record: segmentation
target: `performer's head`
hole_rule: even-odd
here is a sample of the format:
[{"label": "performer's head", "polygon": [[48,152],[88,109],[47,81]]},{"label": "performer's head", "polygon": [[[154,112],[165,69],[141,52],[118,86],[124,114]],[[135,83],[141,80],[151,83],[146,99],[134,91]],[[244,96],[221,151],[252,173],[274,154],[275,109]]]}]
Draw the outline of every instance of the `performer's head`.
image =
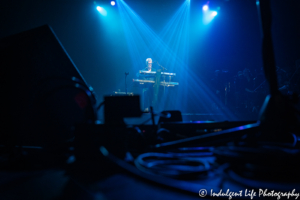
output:
[{"label": "performer's head", "polygon": [[150,71],[151,71],[152,67],[152,59],[151,58],[147,58],[146,60],[147,70]]}]

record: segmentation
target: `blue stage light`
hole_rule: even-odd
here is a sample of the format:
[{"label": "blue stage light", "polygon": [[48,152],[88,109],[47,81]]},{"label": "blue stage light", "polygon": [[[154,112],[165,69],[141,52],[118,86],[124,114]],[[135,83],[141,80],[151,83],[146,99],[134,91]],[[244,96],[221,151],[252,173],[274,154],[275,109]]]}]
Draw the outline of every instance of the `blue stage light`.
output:
[{"label": "blue stage light", "polygon": [[107,11],[103,8],[99,6],[98,6],[95,8],[99,11],[101,15],[106,16],[107,15]]},{"label": "blue stage light", "polygon": [[218,11],[209,11],[211,10],[204,12],[203,15],[203,23],[205,24],[209,24],[214,18],[218,13],[216,12]]},{"label": "blue stage light", "polygon": [[[191,103],[196,102],[196,105],[203,106],[207,112],[210,112],[211,102],[213,102],[220,108],[224,108],[224,113],[214,119],[218,121],[223,120],[225,115],[228,120],[237,120],[233,114],[229,111],[212,91],[207,87],[205,82],[200,79],[189,67],[189,60],[190,56],[189,52],[190,48],[190,1],[188,0],[184,1],[171,18],[158,36],[137,13],[124,2],[127,0],[116,0],[120,16],[124,29],[124,33],[128,46],[128,51],[132,61],[130,66],[134,72],[141,70],[144,65],[145,58],[150,57],[157,59],[159,63],[163,63],[164,66],[168,66],[168,72],[177,72],[176,82],[179,82],[181,86],[177,88],[176,92],[168,90],[166,89],[164,99],[157,110],[164,110],[165,107],[173,107],[179,110],[185,110],[189,109]],[[214,18],[213,13],[206,3],[203,13],[200,11],[206,25]],[[206,31],[206,27],[200,25],[201,29],[201,34]],[[177,96],[182,96],[181,100],[174,101]],[[186,89],[192,85],[193,86],[193,90]],[[125,84],[121,80],[120,85]],[[194,108],[196,111],[197,107]],[[187,96],[192,96],[192,98]]]},{"label": "blue stage light", "polygon": [[202,9],[204,10],[202,11],[207,11],[208,9],[208,5],[204,5]]},{"label": "blue stage light", "polygon": [[217,14],[217,11],[213,11],[211,15],[214,16],[218,15]]},{"label": "blue stage light", "polygon": [[111,5],[114,6],[115,6],[115,1],[111,1]]}]

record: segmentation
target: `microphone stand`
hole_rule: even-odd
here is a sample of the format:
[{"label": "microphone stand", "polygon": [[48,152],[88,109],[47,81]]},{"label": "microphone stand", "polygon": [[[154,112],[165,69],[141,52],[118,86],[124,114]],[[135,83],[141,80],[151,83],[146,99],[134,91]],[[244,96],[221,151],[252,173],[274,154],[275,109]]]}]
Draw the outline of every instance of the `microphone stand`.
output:
[{"label": "microphone stand", "polygon": [[165,81],[165,77],[164,70],[168,70],[166,68],[161,65],[156,61],[157,65],[163,69],[164,85],[163,84],[164,88],[164,96],[165,94],[165,85],[166,87]]}]

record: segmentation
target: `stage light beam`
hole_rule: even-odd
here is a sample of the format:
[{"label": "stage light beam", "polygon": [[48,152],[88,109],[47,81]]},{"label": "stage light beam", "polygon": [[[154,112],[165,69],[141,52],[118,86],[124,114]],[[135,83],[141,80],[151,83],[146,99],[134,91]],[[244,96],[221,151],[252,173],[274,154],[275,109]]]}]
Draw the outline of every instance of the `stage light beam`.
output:
[{"label": "stage light beam", "polygon": [[[235,116],[228,111],[223,104],[198,76],[189,69],[189,24],[190,4],[189,0],[186,0],[180,7],[172,17],[159,36],[145,23],[140,16],[136,13],[122,0],[116,0],[118,7],[124,30],[125,37],[128,45],[128,49],[132,62],[132,67],[135,72],[141,69],[144,64],[144,58],[148,56],[159,59],[159,63],[164,63],[165,66],[169,66],[168,71],[172,72],[175,71],[181,75],[176,77],[181,86],[176,92],[172,91],[173,92],[166,91],[166,103],[161,103],[159,110],[166,107],[173,107],[180,110],[186,110],[190,108],[190,103],[194,104],[200,108],[204,107],[207,112],[210,112],[211,102],[216,102],[216,105],[225,109],[224,115],[219,115],[222,117],[216,117],[215,120],[221,121],[225,118],[231,120],[237,120]],[[205,24],[208,24],[214,17],[207,4],[207,10],[202,12]],[[182,100],[174,101],[177,96],[183,96]],[[185,89],[192,85],[195,89],[189,90]],[[190,92],[192,97],[187,98]],[[119,83],[123,85],[123,81]]]},{"label": "stage light beam", "polygon": [[208,9],[208,5],[205,5],[202,7],[203,11],[207,11]]},{"label": "stage light beam", "polygon": [[218,13],[219,12],[210,10],[208,11],[203,13],[203,23],[207,25],[208,24],[215,18],[215,15],[216,17]]},{"label": "stage light beam", "polygon": [[96,7],[96,8],[100,13],[101,15],[106,16],[107,16],[107,11],[103,8],[99,6]]},{"label": "stage light beam", "polygon": [[115,1],[111,1],[111,5],[114,6],[115,6]]}]

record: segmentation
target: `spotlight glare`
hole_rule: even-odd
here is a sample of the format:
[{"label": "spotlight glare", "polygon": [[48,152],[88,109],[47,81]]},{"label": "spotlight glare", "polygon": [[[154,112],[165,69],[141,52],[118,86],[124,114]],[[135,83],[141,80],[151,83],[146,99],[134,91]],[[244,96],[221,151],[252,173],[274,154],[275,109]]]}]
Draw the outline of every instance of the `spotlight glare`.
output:
[{"label": "spotlight glare", "polygon": [[99,6],[97,6],[96,8],[100,13],[103,9],[103,8]]},{"label": "spotlight glare", "polygon": [[96,9],[102,14],[100,15],[107,16],[107,13],[105,9],[99,6],[96,7]]},{"label": "spotlight glare", "polygon": [[203,7],[203,11],[207,11],[208,9],[208,5],[204,5]]},{"label": "spotlight glare", "polygon": [[111,1],[111,5],[114,6],[115,6],[115,1]]},{"label": "spotlight glare", "polygon": [[212,14],[212,16],[216,16],[217,15],[217,11],[213,11]]}]

